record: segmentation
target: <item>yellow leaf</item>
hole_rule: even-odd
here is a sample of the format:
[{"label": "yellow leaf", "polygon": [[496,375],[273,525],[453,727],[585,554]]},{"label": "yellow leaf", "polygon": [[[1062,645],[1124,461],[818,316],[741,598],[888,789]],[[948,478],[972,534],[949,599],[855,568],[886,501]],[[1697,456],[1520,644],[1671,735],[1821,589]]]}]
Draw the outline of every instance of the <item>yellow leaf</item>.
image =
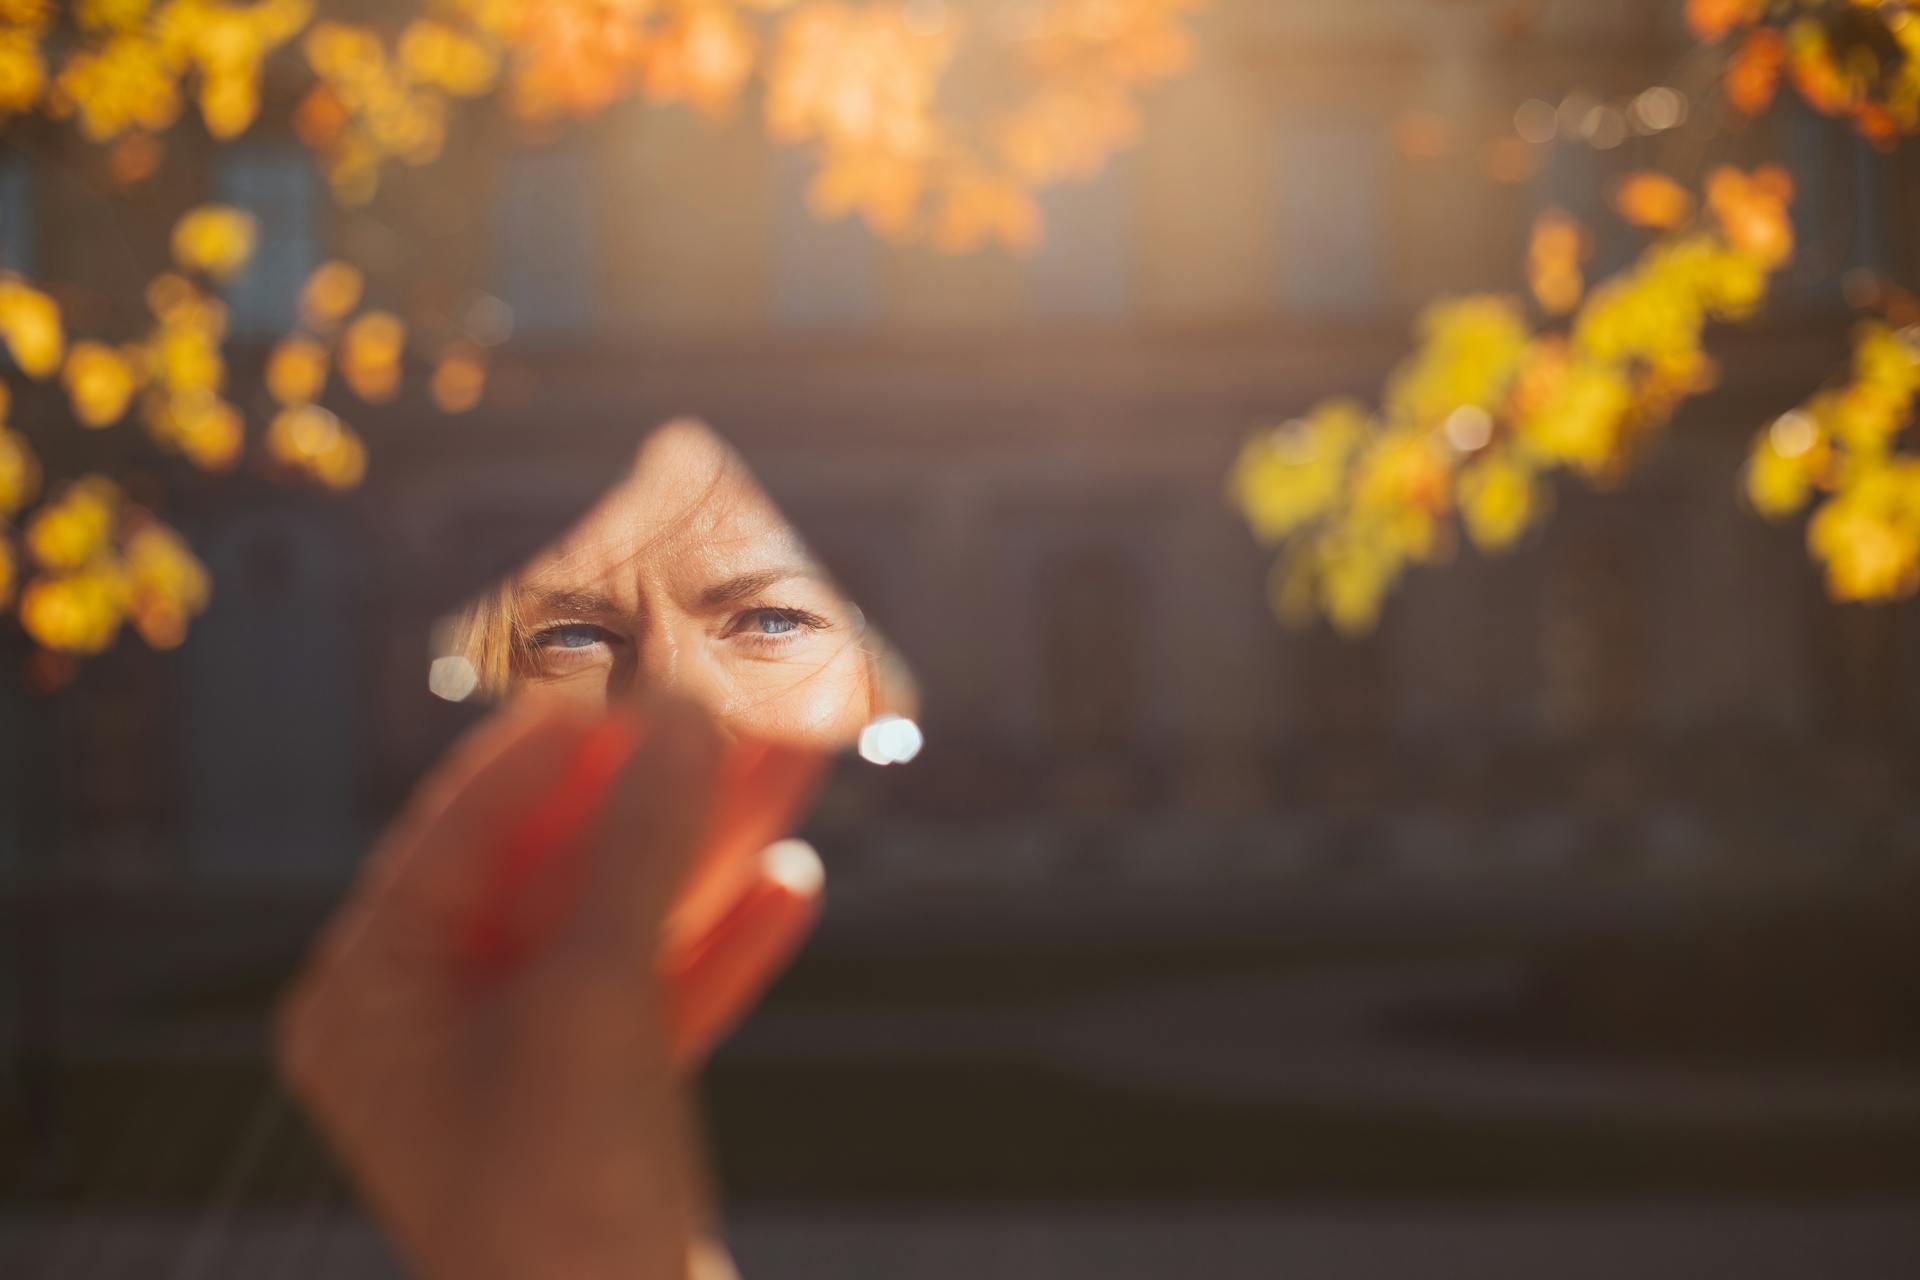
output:
[{"label": "yellow leaf", "polygon": [[361,315],[348,325],[341,338],[339,361],[342,372],[352,390],[363,400],[376,403],[391,398],[397,390],[400,376],[400,359],[406,339],[406,325],[396,316],[386,311],[373,311]]},{"label": "yellow leaf", "polygon": [[221,279],[228,278],[245,265],[253,253],[258,224],[252,215],[231,206],[210,204],[201,206],[184,215],[175,226],[172,236],[172,250],[176,262],[185,269],[202,271]]},{"label": "yellow leaf", "polygon": [[364,446],[360,439],[333,414],[317,406],[307,405],[284,410],[275,417],[268,429],[267,446],[270,455],[279,461],[310,474],[329,487],[339,489],[355,487],[364,476],[366,461]]},{"label": "yellow leaf", "polygon": [[173,530],[149,520],[127,539],[121,556],[127,595],[127,610],[143,640],[156,649],[172,649],[184,640],[188,620],[204,610],[211,595],[211,582],[206,568]]},{"label": "yellow leaf", "polygon": [[1505,454],[1484,456],[1462,471],[1458,480],[1463,521],[1476,546],[1487,552],[1507,551],[1532,522],[1540,506],[1540,491],[1534,472]]},{"label": "yellow leaf", "polygon": [[396,50],[399,61],[415,81],[435,86],[456,97],[474,97],[486,93],[494,84],[499,72],[499,57],[490,45],[468,33],[433,19],[415,19],[401,34]]},{"label": "yellow leaf", "polygon": [[65,351],[59,305],[48,295],[25,284],[15,277],[0,277],[0,330],[17,364],[30,377],[43,380],[59,369]]},{"label": "yellow leaf", "polygon": [[47,83],[46,67],[36,37],[32,32],[17,27],[0,30],[0,117],[30,110],[38,103]]},{"label": "yellow leaf", "polygon": [[55,80],[60,110],[78,112],[82,130],[92,141],[105,142],[134,127],[157,133],[166,130],[177,118],[180,107],[177,73],[157,41],[142,30],[117,33],[103,44],[78,50],[70,57]]},{"label": "yellow leaf", "polygon": [[25,437],[16,432],[0,428],[0,515],[9,515],[21,509],[37,495],[41,479],[41,469],[38,459]]},{"label": "yellow leaf", "polygon": [[437,365],[431,381],[431,393],[438,407],[445,413],[463,413],[479,405],[485,389],[486,369],[479,350],[468,344],[459,344],[450,349]]},{"label": "yellow leaf", "polygon": [[245,132],[257,116],[260,105],[260,86],[254,74],[246,73],[221,72],[203,76],[196,96],[203,120],[213,138],[224,140],[231,139]]},{"label": "yellow leaf", "polygon": [[38,563],[55,572],[78,569],[101,555],[108,546],[120,504],[119,488],[101,476],[89,476],[37,510],[25,529],[26,544]]},{"label": "yellow leaf", "polygon": [[1584,280],[1580,265],[1589,252],[1585,232],[1571,216],[1557,209],[1548,209],[1539,216],[1532,231],[1528,259],[1528,278],[1536,299],[1549,314],[1564,314],[1576,307],[1584,290]]},{"label": "yellow leaf", "polygon": [[215,471],[227,469],[237,461],[244,438],[244,422],[237,408],[217,397],[203,393],[182,397],[182,406],[175,411],[172,441],[189,460],[202,469]]},{"label": "yellow leaf", "polygon": [[1763,436],[1749,458],[1744,474],[1744,487],[1747,498],[1763,517],[1777,520],[1796,513],[1804,507],[1812,493],[1814,477],[1806,455],[1789,456],[1780,452]]},{"label": "yellow leaf", "polygon": [[42,646],[56,652],[88,655],[102,652],[112,645],[124,618],[125,592],[123,583],[114,565],[103,561],[72,571],[39,578],[29,583],[20,597],[18,612],[23,629]]},{"label": "yellow leaf", "polygon": [[121,353],[99,342],[84,341],[74,345],[67,357],[63,377],[76,415],[84,426],[102,428],[120,420],[138,386],[135,373]]},{"label": "yellow leaf", "polygon": [[1392,421],[1423,428],[1440,423],[1464,404],[1494,410],[1505,396],[1527,350],[1529,331],[1516,303],[1503,297],[1478,296],[1435,303],[1419,317],[1420,345],[1415,354],[1392,373],[1385,395],[1386,416]]},{"label": "yellow leaf", "polygon": [[1321,599],[1329,619],[1343,635],[1356,636],[1371,632],[1377,624],[1386,593],[1398,575],[1400,566],[1390,557],[1373,548],[1349,544],[1323,554],[1320,569]]},{"label": "yellow leaf", "polygon": [[1826,564],[1828,588],[1835,600],[1861,602],[1893,600],[1911,595],[1920,581],[1920,533],[1874,505],[1842,496],[1825,504],[1808,524],[1808,545],[1815,556]]},{"label": "yellow leaf", "polygon": [[1261,541],[1277,541],[1330,510],[1340,496],[1353,450],[1372,425],[1359,405],[1346,401],[1332,401],[1316,407],[1307,418],[1254,434],[1244,445],[1228,480],[1231,497]]},{"label": "yellow leaf", "polygon": [[1626,220],[1639,226],[1671,230],[1692,218],[1693,196],[1687,189],[1671,178],[1657,172],[1642,170],[1629,175],[1622,181],[1615,193],[1615,205]]},{"label": "yellow leaf", "polygon": [[329,353],[321,343],[303,336],[286,338],[276,345],[269,357],[266,372],[267,387],[274,399],[285,407],[317,400],[325,385],[329,364]]},{"label": "yellow leaf", "polygon": [[134,28],[147,18],[150,6],[149,0],[78,0],[74,7],[76,20],[83,27],[93,30],[126,30]]},{"label": "yellow leaf", "polygon": [[325,329],[342,319],[358,305],[364,289],[364,277],[360,270],[349,263],[336,259],[324,263],[314,270],[302,288],[299,306],[303,321],[317,329]]}]

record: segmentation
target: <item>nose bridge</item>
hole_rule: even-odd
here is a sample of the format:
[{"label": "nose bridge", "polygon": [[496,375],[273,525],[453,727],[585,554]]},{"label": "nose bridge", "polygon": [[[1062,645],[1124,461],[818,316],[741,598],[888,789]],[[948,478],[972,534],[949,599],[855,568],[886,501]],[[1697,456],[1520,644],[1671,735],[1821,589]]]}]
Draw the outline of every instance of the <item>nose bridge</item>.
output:
[{"label": "nose bridge", "polygon": [[722,674],[703,651],[699,625],[680,615],[669,600],[650,600],[637,654],[639,684],[643,690],[667,693],[698,702],[716,716],[726,711],[727,693]]}]

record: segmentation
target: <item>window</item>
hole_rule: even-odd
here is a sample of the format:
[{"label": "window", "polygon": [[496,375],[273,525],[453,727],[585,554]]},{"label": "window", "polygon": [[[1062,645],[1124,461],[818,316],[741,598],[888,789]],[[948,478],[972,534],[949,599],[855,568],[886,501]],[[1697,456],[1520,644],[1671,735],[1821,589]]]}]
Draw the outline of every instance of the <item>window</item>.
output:
[{"label": "window", "polygon": [[245,513],[198,540],[215,581],[224,585],[182,652],[187,689],[180,716],[182,811],[195,872],[212,880],[294,883],[335,883],[348,875],[364,839],[359,808],[360,713],[358,654],[362,626],[348,544],[322,518],[292,509]]},{"label": "window", "polygon": [[594,168],[589,151],[577,139],[514,152],[504,166],[494,208],[494,291],[513,309],[515,334],[532,337],[576,336],[593,327],[597,311],[598,245],[594,200]]},{"label": "window", "polygon": [[880,247],[874,233],[857,217],[849,216],[829,223],[808,209],[807,194],[817,163],[813,157],[797,149],[783,148],[775,156],[772,295],[770,302],[775,323],[794,329],[854,329],[868,327],[877,319]]},{"label": "window", "polygon": [[1385,164],[1379,131],[1368,123],[1331,124],[1314,121],[1286,125],[1280,136],[1279,187],[1281,302],[1287,311],[1322,314],[1370,310],[1385,300],[1383,201]]},{"label": "window", "polygon": [[1648,242],[1648,238],[1625,222],[1615,211],[1611,197],[1615,182],[1629,167],[1622,148],[1604,152],[1584,143],[1564,142],[1551,146],[1535,188],[1535,215],[1554,208],[1574,217],[1590,239],[1593,254],[1584,266],[1588,281],[1596,281],[1628,266]]},{"label": "window", "polygon": [[1147,616],[1139,564],[1121,548],[1093,545],[1076,548],[1054,562],[1042,581],[1043,639],[1051,724],[1060,742],[1076,749],[1095,750],[1121,748],[1131,741],[1140,725],[1145,655],[1139,621]]},{"label": "window", "polygon": [[36,268],[36,236],[37,232],[32,175],[26,165],[18,161],[0,162],[0,270],[8,270],[31,276]]},{"label": "window", "polygon": [[1053,320],[1118,320],[1124,318],[1132,301],[1132,211],[1127,196],[1131,186],[1125,163],[1111,163],[1091,182],[1070,181],[1041,192],[1045,240],[1029,265],[1030,305],[1034,315]]},{"label": "window", "polygon": [[216,185],[218,199],[248,211],[259,221],[255,253],[244,272],[229,285],[228,296],[233,331],[239,335],[266,336],[284,334],[294,322],[299,289],[320,258],[319,234],[321,199],[311,157],[298,145],[261,145],[233,146],[223,155]]},{"label": "window", "polygon": [[1840,305],[1842,281],[1849,270],[1863,268],[1884,274],[1890,261],[1886,216],[1885,161],[1846,124],[1819,115],[1797,102],[1785,107],[1778,153],[1792,171],[1795,195],[1791,208],[1797,254],[1787,269],[1784,292],[1814,307]]}]

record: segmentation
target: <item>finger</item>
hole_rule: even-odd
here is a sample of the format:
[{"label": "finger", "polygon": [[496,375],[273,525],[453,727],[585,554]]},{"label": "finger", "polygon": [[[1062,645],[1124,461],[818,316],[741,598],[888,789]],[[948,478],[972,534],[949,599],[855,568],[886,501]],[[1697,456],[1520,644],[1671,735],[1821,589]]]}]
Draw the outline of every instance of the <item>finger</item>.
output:
[{"label": "finger", "polygon": [[647,705],[647,735],[625,761],[607,789],[607,804],[593,816],[576,927],[583,946],[615,948],[626,960],[650,972],[670,900],[703,845],[715,803],[723,752],[721,738],[708,715],[689,701],[661,698]]},{"label": "finger", "polygon": [[706,837],[675,896],[663,930],[663,946],[687,945],[704,936],[761,875],[760,854],[774,841],[789,833],[814,795],[824,770],[825,757],[815,750],[791,745],[743,740],[729,752],[719,778],[716,801]]},{"label": "finger", "polygon": [[466,914],[460,943],[465,970],[476,977],[496,976],[516,966],[524,954],[539,947],[555,932],[578,898],[586,863],[586,842],[625,767],[647,733],[639,713],[623,708],[588,729],[575,745],[566,771],[539,796],[538,801],[520,812],[489,855],[484,890]]},{"label": "finger", "polygon": [[470,732],[417,788],[401,816],[388,829],[361,874],[349,908],[339,915],[332,941],[345,946],[367,925],[389,913],[406,918],[410,932],[440,936],[470,913],[484,891],[489,864],[486,855],[504,828],[559,782],[589,729],[589,721],[560,707],[530,700],[500,713]]},{"label": "finger", "polygon": [[769,846],[759,858],[756,877],[734,904],[698,942],[669,953],[662,962],[669,1045],[677,1066],[695,1069],[753,1006],[799,948],[819,917],[825,870],[813,848],[803,841],[788,840]]}]

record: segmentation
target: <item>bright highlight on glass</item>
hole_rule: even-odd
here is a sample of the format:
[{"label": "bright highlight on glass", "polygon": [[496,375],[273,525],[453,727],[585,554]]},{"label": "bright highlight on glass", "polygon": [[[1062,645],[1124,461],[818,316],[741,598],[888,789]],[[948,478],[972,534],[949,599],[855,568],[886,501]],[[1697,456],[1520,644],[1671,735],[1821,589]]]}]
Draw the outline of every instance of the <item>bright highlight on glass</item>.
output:
[{"label": "bright highlight on glass", "polygon": [[479,685],[478,674],[472,662],[466,656],[453,655],[437,658],[432,662],[429,672],[429,689],[436,696],[450,702],[463,702],[476,691]]},{"label": "bright highlight on glass", "polygon": [[862,759],[883,767],[908,763],[918,756],[924,745],[924,733],[912,719],[899,716],[882,716],[867,725],[860,734],[857,750]]},{"label": "bright highlight on glass", "polygon": [[762,865],[769,877],[798,896],[809,897],[817,893],[824,882],[824,867],[818,854],[811,844],[801,839],[786,839],[769,846],[761,855]]}]

